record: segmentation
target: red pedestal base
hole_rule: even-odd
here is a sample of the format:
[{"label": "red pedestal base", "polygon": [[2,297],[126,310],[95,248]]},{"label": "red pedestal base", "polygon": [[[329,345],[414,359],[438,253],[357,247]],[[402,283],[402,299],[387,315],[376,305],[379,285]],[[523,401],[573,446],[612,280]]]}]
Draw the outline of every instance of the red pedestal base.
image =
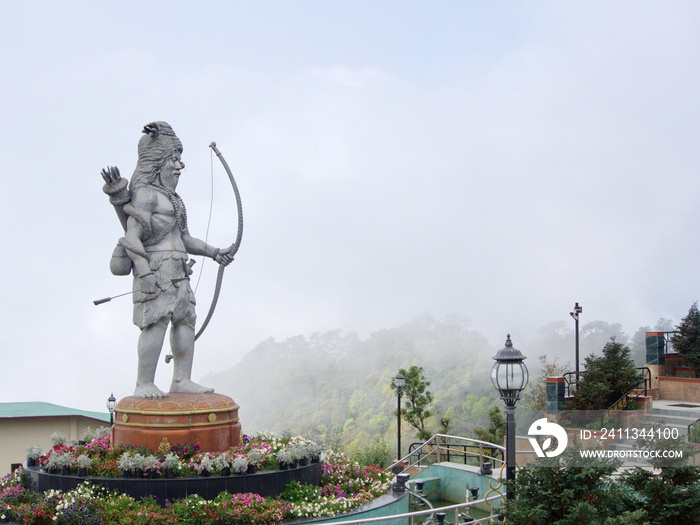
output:
[{"label": "red pedestal base", "polygon": [[112,431],[112,442],[115,446],[122,444],[145,445],[152,451],[157,450],[165,437],[170,444],[183,443],[197,444],[205,452],[223,452],[240,444],[241,434],[241,427],[238,416],[238,406],[231,398],[218,394],[186,394],[172,393],[162,399],[144,399],[129,397],[120,400],[115,409],[115,419]]}]

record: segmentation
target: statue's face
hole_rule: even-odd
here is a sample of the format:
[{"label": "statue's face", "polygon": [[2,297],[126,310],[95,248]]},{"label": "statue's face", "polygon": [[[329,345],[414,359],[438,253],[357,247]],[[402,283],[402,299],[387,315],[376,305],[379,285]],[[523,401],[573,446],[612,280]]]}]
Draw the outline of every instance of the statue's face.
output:
[{"label": "statue's face", "polygon": [[177,185],[181,171],[185,166],[181,159],[181,152],[175,150],[165,161],[162,166],[160,172],[161,183],[167,188],[174,189]]}]

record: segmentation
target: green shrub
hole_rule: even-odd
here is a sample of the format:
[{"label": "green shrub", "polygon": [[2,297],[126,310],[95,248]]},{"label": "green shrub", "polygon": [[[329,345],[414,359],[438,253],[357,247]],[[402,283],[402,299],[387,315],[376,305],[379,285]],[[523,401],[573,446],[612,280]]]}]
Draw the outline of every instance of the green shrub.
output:
[{"label": "green shrub", "polygon": [[280,498],[291,503],[299,503],[318,498],[320,495],[318,488],[309,484],[303,484],[296,481],[292,481],[287,485],[282,493],[281,492]]},{"label": "green shrub", "polygon": [[391,454],[388,446],[384,440],[377,440],[371,445],[361,450],[355,451],[352,456],[353,460],[362,465],[376,465],[382,467],[387,466],[391,458]]}]

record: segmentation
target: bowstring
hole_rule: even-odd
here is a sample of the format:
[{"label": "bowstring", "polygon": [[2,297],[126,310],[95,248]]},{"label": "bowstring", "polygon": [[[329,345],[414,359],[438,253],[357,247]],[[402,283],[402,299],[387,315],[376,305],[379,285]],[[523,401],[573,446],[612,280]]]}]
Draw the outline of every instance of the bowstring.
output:
[{"label": "bowstring", "polygon": [[[214,194],[214,175],[213,150],[210,150],[210,186],[211,190],[210,197],[210,204],[209,213],[205,236],[205,244],[208,244],[208,239],[212,217]],[[202,277],[205,264],[206,260],[206,256],[202,255],[202,262],[200,268],[199,274],[195,285],[194,292],[196,294],[199,285]]]}]

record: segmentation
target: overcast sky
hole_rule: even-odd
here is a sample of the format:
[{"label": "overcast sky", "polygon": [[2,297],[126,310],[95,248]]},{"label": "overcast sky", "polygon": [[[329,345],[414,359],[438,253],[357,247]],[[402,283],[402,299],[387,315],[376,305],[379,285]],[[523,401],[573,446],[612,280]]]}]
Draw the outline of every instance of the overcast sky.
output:
[{"label": "overcast sky", "polygon": [[[186,168],[178,188],[187,205],[191,234],[205,237],[213,184],[213,210],[208,242],[225,247],[235,239],[235,205],[225,173],[207,146],[214,140],[233,169],[243,197],[245,232],[237,259],[226,271],[218,311],[197,345],[194,379],[230,366],[261,340],[340,328],[365,336],[428,312],[436,316],[459,313],[500,348],[508,332],[525,355],[539,355],[528,343],[542,325],[567,317],[576,301],[585,307],[581,319],[620,322],[629,334],[663,316],[678,321],[700,296],[698,231],[700,182],[699,109],[700,4],[696,2],[448,2],[375,1],[217,2],[28,2],[0,1],[0,157],[4,190],[0,216],[3,226],[2,375],[0,401],[44,401],[100,411],[112,390],[119,399],[134,392],[138,330],[132,323],[129,296],[95,308],[92,300],[131,291],[131,278],[111,276],[107,263],[122,229],[102,189],[101,168],[116,164],[130,178],[143,125],[156,119],[169,122],[183,142]],[[207,261],[197,293],[199,320],[207,314],[217,266]],[[171,365],[160,364],[157,384],[169,387]]]}]

